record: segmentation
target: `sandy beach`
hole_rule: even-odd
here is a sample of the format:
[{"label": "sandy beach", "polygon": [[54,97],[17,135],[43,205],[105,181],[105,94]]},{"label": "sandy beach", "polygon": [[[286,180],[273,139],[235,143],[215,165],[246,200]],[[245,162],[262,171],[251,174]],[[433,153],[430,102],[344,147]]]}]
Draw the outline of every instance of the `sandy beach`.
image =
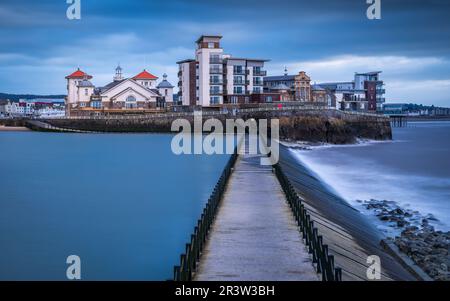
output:
[{"label": "sandy beach", "polygon": [[13,126],[8,126],[0,125],[0,132],[3,131],[29,131],[29,129],[25,127]]}]

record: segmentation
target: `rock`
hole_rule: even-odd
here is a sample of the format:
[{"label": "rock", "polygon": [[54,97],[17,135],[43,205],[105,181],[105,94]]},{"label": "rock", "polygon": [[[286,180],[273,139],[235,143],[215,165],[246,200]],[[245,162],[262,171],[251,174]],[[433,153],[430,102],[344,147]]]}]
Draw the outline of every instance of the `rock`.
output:
[{"label": "rock", "polygon": [[427,214],[426,217],[428,220],[435,221],[439,221],[436,217],[435,218],[433,214]]},{"label": "rock", "polygon": [[393,215],[404,215],[403,209],[402,211],[400,208],[397,208],[388,212]]},{"label": "rock", "polygon": [[408,224],[410,223],[404,220],[400,220],[398,221],[397,222],[397,226],[402,228],[403,227],[407,226],[405,225],[410,225]]}]

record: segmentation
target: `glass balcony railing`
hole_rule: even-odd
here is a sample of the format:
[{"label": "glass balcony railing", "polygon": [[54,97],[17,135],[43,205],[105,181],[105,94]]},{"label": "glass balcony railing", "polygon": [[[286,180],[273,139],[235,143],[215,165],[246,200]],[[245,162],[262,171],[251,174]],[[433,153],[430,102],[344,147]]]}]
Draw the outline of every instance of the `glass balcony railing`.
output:
[{"label": "glass balcony railing", "polygon": [[242,69],[234,69],[233,72],[233,74],[238,75],[244,75],[246,74],[246,70]]},{"label": "glass balcony railing", "polygon": [[221,68],[210,68],[210,74],[223,74],[223,69]]},{"label": "glass balcony railing", "polygon": [[223,94],[223,90],[221,89],[211,89],[210,91],[210,95],[221,95]]},{"label": "glass balcony railing", "polygon": [[222,79],[210,79],[210,84],[215,85],[223,85],[223,83],[224,83]]},{"label": "glass balcony railing", "polygon": [[210,57],[210,63],[213,64],[221,64],[223,63],[223,59],[221,58],[214,57]]},{"label": "glass balcony railing", "polygon": [[253,73],[254,76],[265,76],[267,75],[267,71],[259,70],[254,70]]}]

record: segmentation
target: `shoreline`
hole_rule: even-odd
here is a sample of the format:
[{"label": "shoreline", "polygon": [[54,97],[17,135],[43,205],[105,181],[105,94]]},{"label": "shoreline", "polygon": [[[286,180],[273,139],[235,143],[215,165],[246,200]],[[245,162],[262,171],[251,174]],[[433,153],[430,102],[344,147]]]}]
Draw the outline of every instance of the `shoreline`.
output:
[{"label": "shoreline", "polygon": [[450,247],[450,231],[445,232],[435,230],[433,223],[440,221],[431,214],[424,214],[416,210],[402,207],[393,201],[370,199],[372,200],[358,200],[367,211],[375,215],[381,223],[395,230],[391,233],[387,233],[387,242],[395,245],[401,253],[405,255],[409,258],[425,272],[431,278],[438,281],[450,281],[450,276],[449,264],[450,262],[450,255],[448,251]]},{"label": "shoreline", "polygon": [[26,127],[22,126],[10,126],[0,125],[0,132],[4,132],[19,131],[29,131],[31,130]]}]

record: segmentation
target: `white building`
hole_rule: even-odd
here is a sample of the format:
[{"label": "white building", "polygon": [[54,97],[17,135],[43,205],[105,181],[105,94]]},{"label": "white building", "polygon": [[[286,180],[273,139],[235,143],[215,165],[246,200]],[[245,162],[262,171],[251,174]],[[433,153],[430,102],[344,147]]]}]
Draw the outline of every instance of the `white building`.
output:
[{"label": "white building", "polygon": [[267,73],[263,71],[265,60],[241,58],[235,58],[230,55],[224,54],[223,50],[220,45],[221,36],[202,36],[196,41],[197,47],[195,54],[195,59],[190,59],[177,62],[179,65],[179,81],[178,85],[179,89],[179,100],[184,105],[192,105],[211,106],[232,103],[242,103],[259,102],[259,99],[263,92],[263,78]]},{"label": "white building", "polygon": [[173,99],[173,87],[167,80],[167,76],[164,74],[164,79],[158,86],[156,82],[158,78],[144,69],[142,72],[131,78],[124,78],[122,74],[122,68],[118,65],[112,82],[102,87],[95,87],[90,80],[94,78],[79,69],[66,77],[68,94],[67,92],[66,104],[69,112],[76,110],[110,110],[119,111],[140,110],[160,108],[172,103]]}]

